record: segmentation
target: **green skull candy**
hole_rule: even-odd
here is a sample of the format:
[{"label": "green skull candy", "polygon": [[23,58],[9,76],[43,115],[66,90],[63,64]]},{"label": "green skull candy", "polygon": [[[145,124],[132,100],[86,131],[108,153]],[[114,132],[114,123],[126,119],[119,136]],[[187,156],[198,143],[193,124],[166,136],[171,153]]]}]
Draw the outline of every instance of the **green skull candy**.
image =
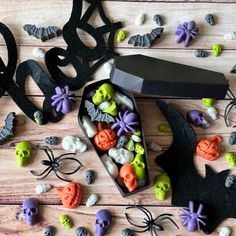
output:
[{"label": "green skull candy", "polygon": [[211,98],[202,98],[202,105],[206,107],[210,107],[214,106],[215,102],[215,99]]},{"label": "green skull candy", "polygon": [[221,56],[220,55],[222,50],[222,46],[219,44],[214,44],[213,47],[213,53],[215,57]]},{"label": "green skull candy", "polygon": [[96,91],[92,98],[92,100],[95,105],[99,105],[103,102],[108,101],[113,97],[115,92],[113,86],[111,84],[105,83],[101,85]]},{"label": "green skull candy", "polygon": [[134,157],[136,158],[131,162],[131,166],[134,168],[135,172],[136,175],[139,180],[141,180],[145,179],[145,168],[144,157],[142,155],[138,154]]},{"label": "green skull candy", "polygon": [[32,148],[30,143],[26,141],[23,141],[21,142],[16,145],[16,152],[15,150],[16,160],[17,166],[22,167],[24,167],[28,165],[30,158],[32,154]]},{"label": "green skull candy", "polygon": [[64,227],[68,229],[72,228],[73,224],[72,221],[68,215],[63,214],[63,216],[62,214],[59,218],[59,221]]},{"label": "green skull candy", "polygon": [[136,143],[134,147],[134,151],[138,154],[143,155],[145,152],[144,148],[140,143]]},{"label": "green skull candy", "polygon": [[122,30],[120,30],[117,35],[116,41],[119,43],[120,42],[124,41],[127,35],[127,32],[126,32]]},{"label": "green skull candy", "polygon": [[232,166],[236,166],[236,155],[235,157],[234,153],[228,152],[230,153],[226,153],[224,156],[227,160],[229,165]]},{"label": "green skull candy", "polygon": [[159,200],[164,200],[166,199],[168,194],[170,190],[170,186],[171,186],[170,180],[167,174],[161,174],[157,176],[155,180],[154,187],[155,195],[156,193],[156,198]]}]

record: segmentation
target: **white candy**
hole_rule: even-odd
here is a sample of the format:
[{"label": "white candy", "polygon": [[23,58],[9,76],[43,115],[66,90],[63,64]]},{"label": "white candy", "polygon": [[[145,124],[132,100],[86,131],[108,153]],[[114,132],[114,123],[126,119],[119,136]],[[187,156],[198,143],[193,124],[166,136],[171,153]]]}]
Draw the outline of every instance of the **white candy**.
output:
[{"label": "white candy", "polygon": [[129,110],[133,111],[133,109],[134,109],[132,100],[126,96],[118,92],[115,92],[114,96],[111,98],[119,105],[121,104],[126,106]]},{"label": "white candy", "polygon": [[49,184],[44,184],[40,185],[37,185],[36,188],[36,192],[37,194],[41,194],[47,192],[52,189],[52,186]]},{"label": "white candy", "polygon": [[97,127],[95,125],[88,116],[83,116],[82,119],[82,124],[84,128],[85,129],[88,136],[90,138],[94,137],[97,133]]},{"label": "white candy", "polygon": [[136,17],[135,21],[135,25],[138,26],[140,26],[144,24],[145,16],[145,14],[141,13],[143,14],[140,14]]},{"label": "white candy", "polygon": [[104,101],[106,102],[102,102],[98,107],[98,109],[102,111],[105,110],[110,107],[111,103],[110,105],[110,102]]},{"label": "white candy", "polygon": [[220,232],[219,236],[230,236],[231,232],[231,229],[228,227],[222,227]]},{"label": "white candy", "polygon": [[99,196],[96,194],[91,194],[89,198],[87,200],[86,205],[87,207],[91,207],[95,205],[98,201],[99,200]]},{"label": "white candy", "polygon": [[105,155],[103,156],[102,156],[101,160],[102,160],[107,170],[113,177],[115,180],[117,177],[119,172],[117,167],[115,163],[113,162],[109,156]]},{"label": "white candy", "polygon": [[152,142],[148,144],[149,149],[155,152],[159,152],[163,150],[162,149],[160,145],[156,143]]},{"label": "white candy", "polygon": [[227,40],[236,40],[236,32],[230,32],[226,34],[225,33],[224,38]]},{"label": "white candy", "polygon": [[104,67],[105,72],[106,72],[109,76],[112,68],[112,63],[108,62],[106,62],[103,67]]},{"label": "white candy", "polygon": [[127,150],[123,148],[111,148],[110,150],[109,148],[108,154],[110,157],[118,163],[123,164],[127,163],[131,163],[133,161],[134,157],[134,156],[133,152]]},{"label": "white candy", "polygon": [[138,142],[138,143],[142,141],[142,140],[139,136],[135,135],[132,135],[131,137],[134,142]]},{"label": "white candy", "polygon": [[45,54],[43,50],[39,48],[34,48],[32,52],[35,57],[40,58],[44,58],[45,56]]},{"label": "white candy", "polygon": [[69,136],[65,136],[62,141],[62,145],[63,149],[67,151],[71,151],[77,153],[75,152],[79,152],[81,153],[86,151],[87,149],[87,145],[81,141],[79,137]]},{"label": "white candy", "polygon": [[217,114],[218,116],[217,111],[214,107],[209,107],[207,110],[208,115],[210,116],[212,120],[217,120],[218,119]]}]

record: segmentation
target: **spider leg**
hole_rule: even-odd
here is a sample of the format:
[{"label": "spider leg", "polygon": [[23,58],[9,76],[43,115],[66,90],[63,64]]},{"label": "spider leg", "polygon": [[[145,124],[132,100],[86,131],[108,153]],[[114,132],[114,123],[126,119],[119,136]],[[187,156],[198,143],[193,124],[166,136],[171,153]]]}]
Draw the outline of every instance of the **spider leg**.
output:
[{"label": "spider leg", "polygon": [[166,219],[170,220],[179,230],[179,226],[169,217],[164,217],[157,222],[160,222]]},{"label": "spider leg", "polygon": [[203,204],[200,204],[198,210],[197,211],[197,215],[200,215],[202,212],[203,208]]},{"label": "spider leg", "polygon": [[122,127],[120,127],[117,133],[117,136],[120,137],[123,132],[123,131]]},{"label": "spider leg", "polygon": [[226,107],[224,113],[224,119],[227,126],[228,128],[229,125],[227,121],[228,114],[229,114],[231,110],[235,105],[234,101],[231,101]]},{"label": "spider leg", "polygon": [[[50,161],[51,162],[53,162],[55,160],[54,155],[52,151],[49,147],[45,146],[44,146],[40,149],[44,150]],[[49,153],[50,151],[50,155]]]},{"label": "spider leg", "polygon": [[[132,222],[131,218],[129,217],[127,213],[125,213],[126,218],[130,224],[136,227],[141,228],[146,228],[147,226],[148,225],[140,226],[142,225],[138,225]],[[148,231],[146,230],[142,232]]]},{"label": "spider leg", "polygon": [[71,182],[71,180],[68,180],[63,178],[58,175],[56,170],[54,170],[55,175],[60,179],[67,182]]},{"label": "spider leg", "polygon": [[60,102],[60,101],[64,99],[65,98],[59,97],[55,99],[51,104],[53,106],[54,106]]},{"label": "spider leg", "polygon": [[198,218],[196,220],[204,225],[206,225],[206,223],[202,220]]},{"label": "spider leg", "polygon": [[44,174],[45,173],[47,174],[42,177],[36,179],[39,180],[46,178],[50,173],[51,173],[52,169],[53,168],[49,167],[43,172],[44,173],[38,174],[34,171],[33,170],[29,171],[32,172],[30,173],[36,176],[40,176]]},{"label": "spider leg", "polygon": [[153,230],[155,234],[155,236],[159,236],[158,235],[155,228]]},{"label": "spider leg", "polygon": [[69,155],[76,155],[76,153],[66,153],[64,154],[63,154],[56,158],[58,160],[60,160],[61,157]]},{"label": "spider leg", "polygon": [[163,216],[174,216],[171,214],[163,213],[165,214],[161,214],[154,219],[155,222],[158,218],[159,218]]},{"label": "spider leg", "polygon": [[55,95],[54,94],[51,98],[53,99],[51,100],[54,100],[62,96],[59,94]]},{"label": "spider leg", "polygon": [[55,90],[56,94],[58,95],[62,95],[63,93],[61,88],[60,87],[56,87]]},{"label": "spider leg", "polygon": [[183,209],[182,211],[186,214],[188,215],[190,213],[194,213],[190,211],[192,210],[189,210]]},{"label": "spider leg", "polygon": [[74,170],[70,172],[64,172],[60,170],[57,170],[61,173],[67,175],[71,175],[75,173],[82,167],[83,167],[82,163],[78,160],[74,158],[63,158],[62,160],[61,158],[59,162],[66,160],[77,161],[75,162],[79,163],[79,166]]},{"label": "spider leg", "polygon": [[151,212],[142,206],[134,206],[132,207],[132,206],[125,209],[134,208],[138,208],[140,210],[147,216],[149,222],[150,221],[153,219],[152,216]]}]

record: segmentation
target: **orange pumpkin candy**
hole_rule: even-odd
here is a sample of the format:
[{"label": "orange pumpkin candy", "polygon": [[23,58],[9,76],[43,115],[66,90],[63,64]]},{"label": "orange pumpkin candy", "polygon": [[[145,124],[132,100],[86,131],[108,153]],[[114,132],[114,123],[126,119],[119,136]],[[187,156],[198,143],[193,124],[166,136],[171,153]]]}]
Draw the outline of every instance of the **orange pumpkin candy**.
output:
[{"label": "orange pumpkin candy", "polygon": [[82,199],[82,195],[83,193],[82,188],[78,183],[74,183],[72,182],[68,184],[63,188],[56,188],[55,191],[57,193],[60,195],[62,203],[65,208],[75,208],[79,206]]},{"label": "orange pumpkin candy", "polygon": [[116,134],[111,128],[107,126],[105,127],[102,123],[98,123],[98,132],[95,136],[93,140],[96,147],[101,151],[106,151],[115,146],[116,146],[117,142],[118,142],[118,138]]}]

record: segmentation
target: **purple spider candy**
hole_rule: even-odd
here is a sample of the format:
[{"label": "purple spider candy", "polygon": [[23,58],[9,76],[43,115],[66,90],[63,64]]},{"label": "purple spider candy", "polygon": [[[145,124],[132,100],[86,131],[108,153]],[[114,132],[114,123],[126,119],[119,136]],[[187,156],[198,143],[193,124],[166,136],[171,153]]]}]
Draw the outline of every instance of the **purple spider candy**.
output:
[{"label": "purple spider candy", "polygon": [[184,47],[188,47],[190,40],[195,38],[198,33],[198,27],[197,29],[195,21],[192,21],[188,22],[184,22],[183,24],[179,24],[177,27],[175,34],[179,36],[178,37],[176,41],[176,43],[182,43],[180,42],[184,41]]},{"label": "purple spider candy", "polygon": [[191,201],[189,203],[189,208],[186,209],[186,208],[181,211],[184,213],[180,214],[180,218],[183,219],[182,225],[186,227],[189,232],[200,231],[200,223],[204,225],[205,226],[206,224],[204,220],[204,219],[208,218],[206,216],[202,215],[201,216],[203,208],[203,204],[200,204],[196,213],[194,211],[194,203],[195,202]]},{"label": "purple spider candy", "polygon": [[130,132],[134,133],[138,130],[134,127],[136,127],[139,125],[138,118],[136,114],[127,110],[126,109],[125,113],[119,112],[118,115],[119,118],[115,118],[116,120],[116,122],[111,126],[112,130],[117,129],[118,129],[117,136],[119,137],[125,133],[126,132]]},{"label": "purple spider candy", "polygon": [[110,226],[112,221],[112,217],[111,213],[107,210],[105,209],[101,209],[103,210],[99,210],[96,214],[96,218],[95,227],[96,236],[101,236],[105,235],[105,234]]},{"label": "purple spider candy", "polygon": [[73,108],[74,104],[76,100],[75,95],[69,91],[69,87],[67,86],[65,86],[64,89],[59,88],[61,87],[56,87],[55,89],[56,95],[52,96],[53,103],[52,101],[51,105],[54,107],[56,107],[56,111],[59,112],[66,113],[70,112]]}]

